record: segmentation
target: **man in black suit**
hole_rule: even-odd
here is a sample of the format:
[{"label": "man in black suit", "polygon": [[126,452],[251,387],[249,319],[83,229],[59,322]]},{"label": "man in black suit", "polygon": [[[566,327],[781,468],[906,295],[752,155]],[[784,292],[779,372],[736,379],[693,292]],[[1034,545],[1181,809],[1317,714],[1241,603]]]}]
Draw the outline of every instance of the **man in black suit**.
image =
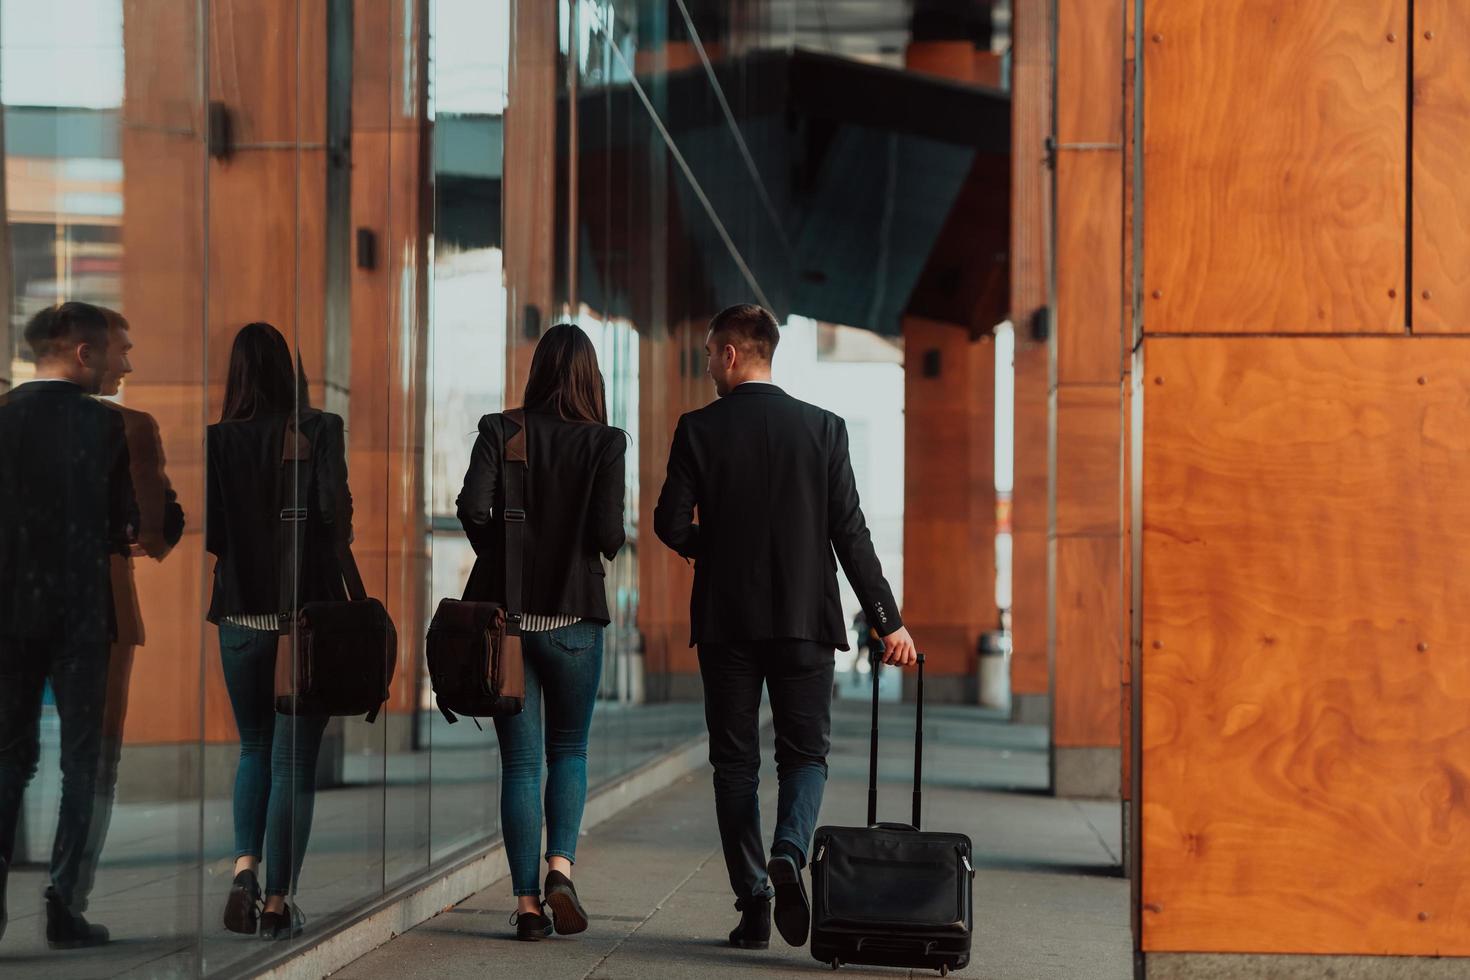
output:
[{"label": "man in black suit", "polygon": [[99,393],[108,371],[108,321],[99,307],[72,301],[36,314],[24,333],[36,356],[37,378],[0,397],[0,931],[5,923],[4,884],[13,853],[23,793],[35,771],[39,753],[39,723],[44,685],[50,680],[60,724],[61,797],[46,900],[46,936],[53,949],[106,943],[107,931],[82,917],[96,840],[93,825],[107,688],[109,642],[115,631],[111,586],[111,554],[127,554],[129,529],[135,517],[123,416],[89,396]]},{"label": "man in black suit", "polygon": [[[705,344],[709,371],[720,400],[679,420],[656,513],[655,530],[662,542],[696,564],[690,617],[703,680],[718,821],[729,878],[743,917],[729,939],[739,949],[768,946],[773,892],[777,927],[788,943],[805,944],[811,915],[801,876],[826,784],[835,649],[849,649],[835,572],[839,561],[883,643],[885,663],[902,666],[915,662],[915,651],[875,553],[857,495],[844,422],[836,415],[791,397],[771,382],[771,360],[780,336],[774,316],[756,305],[729,307],[713,319]],[[769,691],[775,726],[779,790],[777,824],[769,861],[764,852],[758,805],[760,755],[758,714],[763,683]]]}]

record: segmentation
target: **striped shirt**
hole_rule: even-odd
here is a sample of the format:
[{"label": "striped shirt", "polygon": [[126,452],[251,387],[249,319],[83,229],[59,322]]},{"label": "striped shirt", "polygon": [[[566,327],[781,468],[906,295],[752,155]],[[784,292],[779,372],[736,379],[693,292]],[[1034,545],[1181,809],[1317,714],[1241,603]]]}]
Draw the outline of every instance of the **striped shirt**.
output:
[{"label": "striped shirt", "polygon": [[[521,632],[545,632],[573,625],[581,621],[581,617],[574,615],[543,615],[526,613],[522,617]],[[279,618],[274,614],[241,614],[222,617],[224,621],[242,627],[263,631],[276,632],[279,627]]]},{"label": "striped shirt", "polygon": [[222,617],[223,621],[238,626],[263,631],[278,632],[280,624],[278,614],[236,614]]},{"label": "striped shirt", "polygon": [[546,615],[522,613],[521,632],[543,632],[568,627],[581,621],[581,617],[574,615]]}]

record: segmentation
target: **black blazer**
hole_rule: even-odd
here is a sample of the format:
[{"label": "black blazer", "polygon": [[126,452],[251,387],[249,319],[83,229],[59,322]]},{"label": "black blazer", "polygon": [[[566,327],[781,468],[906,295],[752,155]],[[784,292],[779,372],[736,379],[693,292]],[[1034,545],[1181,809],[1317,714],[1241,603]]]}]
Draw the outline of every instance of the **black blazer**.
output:
[{"label": "black blazer", "polygon": [[860,505],[850,460],[845,422],[832,413],[793,398],[772,384],[746,383],[711,405],[681,417],[674,436],[666,479],[654,515],[655,533],[670,548],[696,562],[691,606],[691,644],[793,638],[847,650],[847,631],[835,572],[839,560],[873,627],[884,636],[902,627],[899,610],[881,570]]},{"label": "black blazer", "polygon": [[111,554],[127,555],[130,529],[136,522],[136,507],[129,472],[129,459],[122,416],[86,394],[80,386],[64,381],[39,381],[21,385],[0,398],[0,636],[41,638],[66,635],[80,640],[107,642],[115,633],[111,584]]},{"label": "black blazer", "polygon": [[[286,414],[275,414],[211,424],[207,431],[206,549],[217,557],[208,620],[217,624],[223,616],[281,612],[279,535],[281,503],[278,497]],[[307,510],[298,603],[346,599],[338,550],[351,542],[352,503],[348,485],[343,419],[335,414],[313,411],[302,414],[298,429],[311,443],[311,465],[307,481]]]},{"label": "black blazer", "polygon": [[[604,624],[610,622],[601,554],[611,561],[624,543],[625,456],[628,439],[622,430],[594,423],[566,421],[552,414],[526,413],[528,463],[522,580],[523,612],[545,615],[574,615]],[[456,511],[477,557],[463,595],[468,601],[505,601],[504,523],[500,516],[505,501],[501,470],[504,432],[511,424],[502,413],[482,417]]]}]

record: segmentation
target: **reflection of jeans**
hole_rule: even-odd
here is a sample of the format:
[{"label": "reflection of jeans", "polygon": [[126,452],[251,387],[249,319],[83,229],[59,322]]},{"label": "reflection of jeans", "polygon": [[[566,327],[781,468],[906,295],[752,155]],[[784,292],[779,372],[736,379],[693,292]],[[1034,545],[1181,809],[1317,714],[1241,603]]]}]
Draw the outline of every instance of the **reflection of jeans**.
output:
[{"label": "reflection of jeans", "polygon": [[525,709],[518,715],[495,719],[502,761],[501,820],[515,896],[540,894],[538,853],[543,817],[540,782],[543,745],[542,698],[545,703],[545,753],[548,775],[545,793],[546,857],[561,856],[574,861],[587,787],[587,756],[588,736],[600,680],[603,651],[603,626],[584,621],[560,629],[522,634],[526,684]]},{"label": "reflection of jeans", "polygon": [[0,856],[9,864],[12,860],[23,794],[39,763],[39,722],[44,685],[49,676],[55,696],[60,728],[61,793],[57,827],[50,865],[52,888],[59,899],[77,912],[84,909],[101,841],[93,832],[99,758],[107,691],[108,642],[71,640],[63,637],[41,639],[0,637]]},{"label": "reflection of jeans", "polygon": [[274,673],[278,634],[223,622],[218,626],[224,675],[241,740],[241,750],[234,791],[235,856],[262,857],[262,840],[265,844],[266,895],[283,895],[295,890],[310,833],[314,803],[317,757],[328,716],[277,716],[274,707]]},{"label": "reflection of jeans", "polygon": [[777,824],[773,841],[794,847],[801,865],[807,854],[824,794],[830,738],[830,712],[835,658],[831,648],[804,641],[775,640],[726,644],[701,644],[698,653],[703,682],[718,823],[729,879],[738,900],[773,894],[766,873],[758,799],[760,756],[759,711],[763,683],[769,692],[776,738],[775,751],[778,779]]}]

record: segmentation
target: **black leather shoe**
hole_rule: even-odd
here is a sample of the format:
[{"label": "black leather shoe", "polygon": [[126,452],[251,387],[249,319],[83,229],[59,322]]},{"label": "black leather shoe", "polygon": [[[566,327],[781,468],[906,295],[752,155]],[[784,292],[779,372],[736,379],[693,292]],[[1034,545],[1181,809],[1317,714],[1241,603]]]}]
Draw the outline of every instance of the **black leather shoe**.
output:
[{"label": "black leather shoe", "polygon": [[551,910],[556,934],[571,935],[585,931],[588,926],[588,917],[579,900],[572,881],[560,872],[551,869],[546,876],[544,887],[545,905]]},{"label": "black leather shoe", "polygon": [[554,931],[551,920],[541,913],[513,912],[510,918],[510,923],[516,927],[516,939],[523,941],[538,941],[550,937]]},{"label": "black leather shoe", "polygon": [[103,945],[109,941],[110,935],[105,927],[89,923],[82,915],[73,913],[49,887],[46,893],[46,937],[48,945],[52,950],[75,949]]},{"label": "black leather shoe", "polygon": [[287,904],[281,912],[262,911],[259,916],[258,930],[260,938],[267,941],[284,940],[297,937],[304,931],[304,916],[297,906]]},{"label": "black leather shoe", "polygon": [[729,934],[729,944],[733,947],[742,949],[761,950],[768,948],[771,928],[771,906],[769,898],[761,897],[753,897],[736,901],[736,908],[742,912],[741,923]]},{"label": "black leather shoe", "polygon": [[767,866],[768,876],[775,891],[775,906],[774,915],[776,927],[785,941],[793,947],[803,947],[807,940],[810,924],[810,907],[801,872],[795,860],[786,854],[777,854],[770,859]]},{"label": "black leather shoe", "polygon": [[223,922],[226,929],[232,932],[249,935],[256,933],[261,902],[261,894],[256,874],[248,869],[240,872],[234,878],[223,914]]}]

